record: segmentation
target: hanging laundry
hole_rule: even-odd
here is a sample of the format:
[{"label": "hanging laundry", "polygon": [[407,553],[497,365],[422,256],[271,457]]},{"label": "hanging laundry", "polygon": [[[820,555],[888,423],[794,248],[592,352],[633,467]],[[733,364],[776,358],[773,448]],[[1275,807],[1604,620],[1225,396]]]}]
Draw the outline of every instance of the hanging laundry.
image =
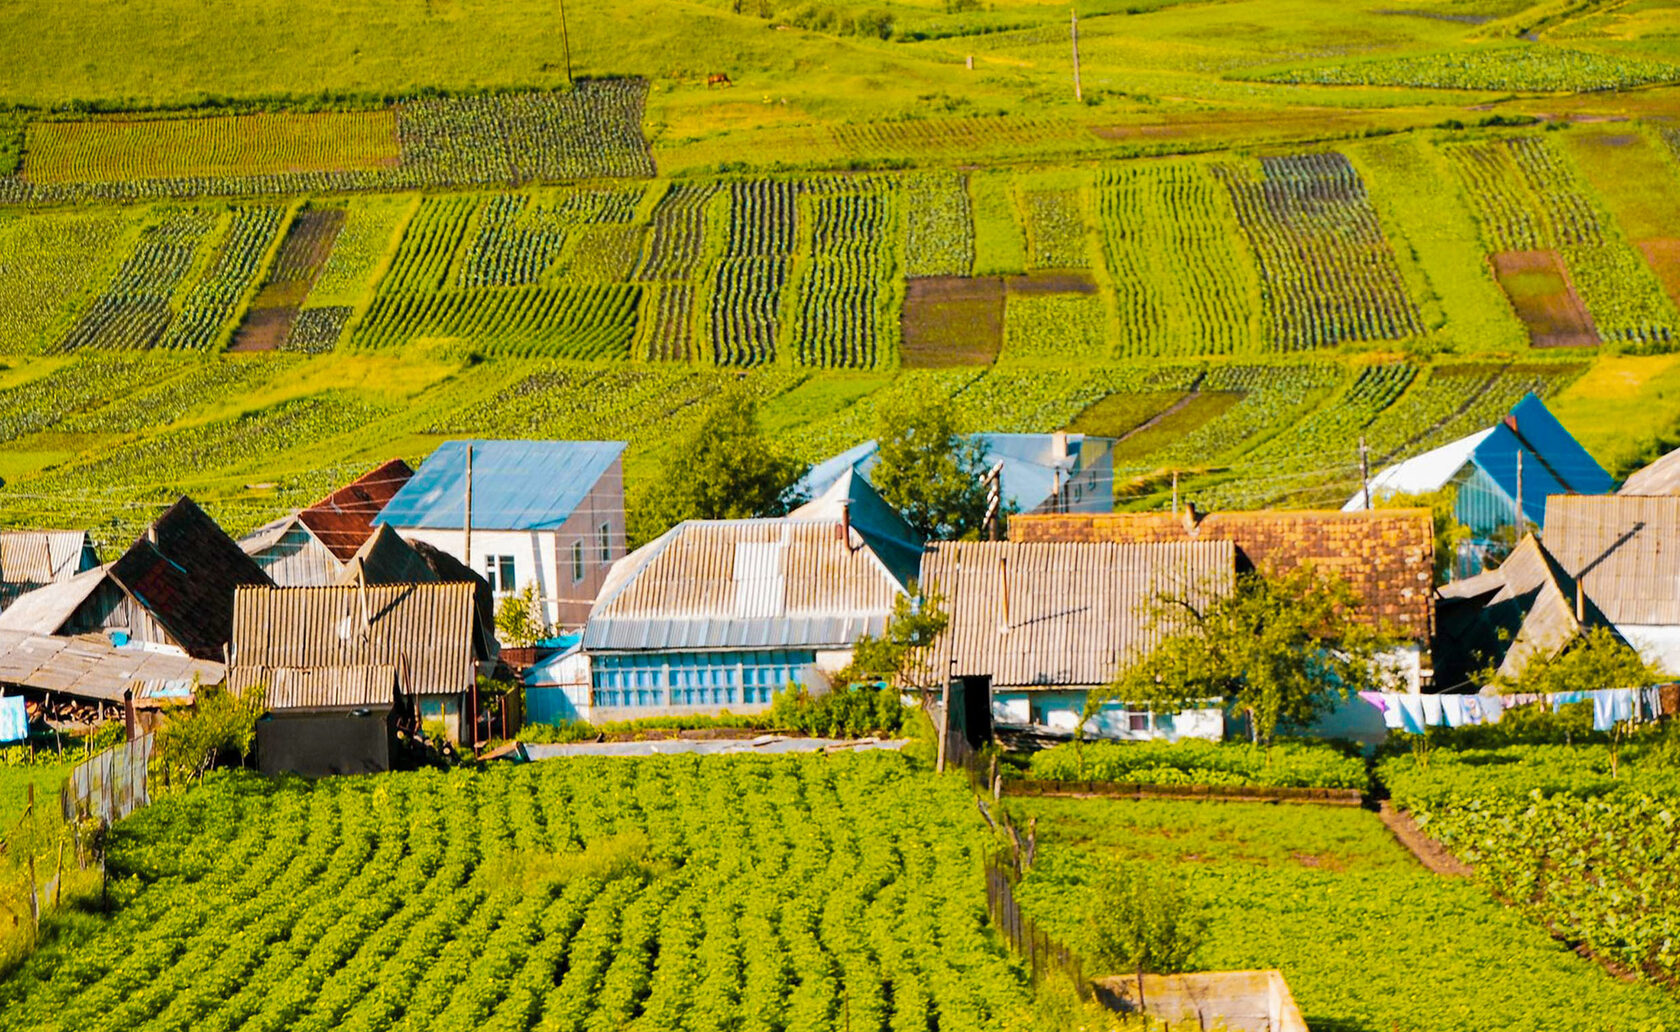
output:
[{"label": "hanging laundry", "polygon": [[1447,727],[1456,728],[1464,726],[1470,722],[1467,718],[1465,710],[1465,696],[1457,695],[1444,695],[1439,697],[1439,703],[1442,713],[1443,722]]},{"label": "hanging laundry", "polygon": [[1360,698],[1376,708],[1382,715],[1385,728],[1395,730],[1402,728],[1400,707],[1392,701],[1386,693],[1374,691],[1364,691],[1358,693]]},{"label": "hanging laundry", "polygon": [[1422,695],[1422,700],[1425,726],[1443,726],[1444,724],[1442,696],[1436,695]]},{"label": "hanging laundry", "polygon": [[28,720],[23,696],[0,698],[0,741],[20,741],[28,738]]},{"label": "hanging laundry", "polygon": [[1410,733],[1422,733],[1426,728],[1423,696],[1409,695],[1397,695],[1390,698],[1397,704],[1401,714],[1401,729]]}]

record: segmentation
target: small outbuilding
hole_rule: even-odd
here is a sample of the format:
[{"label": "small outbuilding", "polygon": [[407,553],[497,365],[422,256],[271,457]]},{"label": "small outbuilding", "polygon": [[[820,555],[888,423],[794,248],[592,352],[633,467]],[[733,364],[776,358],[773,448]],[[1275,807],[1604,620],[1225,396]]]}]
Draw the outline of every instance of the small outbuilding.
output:
[{"label": "small outbuilding", "polygon": [[283,668],[273,671],[269,683],[246,688],[264,690],[267,710],[257,723],[255,751],[259,769],[268,776],[290,773],[311,777],[382,772],[391,769],[398,754],[398,727],[411,719],[402,699],[396,668],[387,664],[309,669]]}]

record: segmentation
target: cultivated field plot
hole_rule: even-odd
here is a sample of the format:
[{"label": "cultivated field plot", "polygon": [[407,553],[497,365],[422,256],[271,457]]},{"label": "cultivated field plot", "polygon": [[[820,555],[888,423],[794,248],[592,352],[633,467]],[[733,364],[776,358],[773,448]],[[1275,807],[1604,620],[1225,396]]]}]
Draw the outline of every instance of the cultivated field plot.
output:
[{"label": "cultivated field plot", "polygon": [[0,179],[0,204],[37,204],[84,200],[126,200],[455,186],[504,185],[598,177],[641,177],[655,171],[640,129],[647,88],[639,79],[582,82],[571,91],[415,99],[384,110],[310,113],[275,113],[138,120],[126,117],[32,123],[21,172]]},{"label": "cultivated field plot", "polygon": [[1405,86],[1478,91],[1589,92],[1680,82],[1680,64],[1618,57],[1557,47],[1512,44],[1390,58],[1371,58],[1332,64],[1320,64],[1287,69],[1253,76],[1268,82],[1355,86]]},{"label": "cultivated field plot", "polygon": [[987,365],[996,360],[1002,342],[1005,295],[1003,280],[997,277],[951,277],[915,278],[908,283],[904,306],[902,331],[903,365],[907,368],[930,368]]},{"label": "cultivated field plot", "polygon": [[1534,347],[1592,347],[1600,342],[1592,320],[1575,289],[1559,256],[1552,251],[1496,252],[1490,258],[1496,277],[1518,316],[1528,329]]},{"label": "cultivated field plot", "polygon": [[988,840],[962,780],[918,775],[896,754],[831,757],[550,761],[528,766],[283,783],[229,776],[144,811],[116,832],[112,854],[115,913],[107,920],[75,919],[0,986],[0,1010],[21,1026],[42,1029],[420,1028],[443,1029],[988,1029],[1031,1026],[1033,1000],[1026,977],[986,925],[981,862]]},{"label": "cultivated field plot", "polygon": [[[1435,875],[1414,860],[1371,812],[1354,809],[1184,802],[1037,799],[1012,802],[1019,818],[1037,817],[1039,857],[1020,894],[1024,910],[1075,949],[1089,951],[1087,915],[1094,904],[1090,889],[1111,865],[1135,864],[1178,883],[1210,923],[1195,965],[1202,970],[1281,968],[1310,1029],[1424,1032],[1553,1029],[1571,1032],[1674,1027],[1680,1023],[1680,1002],[1656,986],[1625,984],[1549,937],[1543,927],[1500,903],[1472,881]],[[1426,990],[1416,980],[1419,969],[1429,971]]]}]

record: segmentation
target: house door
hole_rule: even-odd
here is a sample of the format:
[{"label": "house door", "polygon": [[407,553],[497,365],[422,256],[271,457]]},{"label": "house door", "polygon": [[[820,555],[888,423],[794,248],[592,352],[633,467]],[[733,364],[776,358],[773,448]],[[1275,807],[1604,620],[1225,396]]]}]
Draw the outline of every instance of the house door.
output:
[{"label": "house door", "polygon": [[991,678],[987,676],[966,676],[961,678],[962,685],[963,727],[965,738],[970,746],[976,748],[993,739],[991,687]]}]

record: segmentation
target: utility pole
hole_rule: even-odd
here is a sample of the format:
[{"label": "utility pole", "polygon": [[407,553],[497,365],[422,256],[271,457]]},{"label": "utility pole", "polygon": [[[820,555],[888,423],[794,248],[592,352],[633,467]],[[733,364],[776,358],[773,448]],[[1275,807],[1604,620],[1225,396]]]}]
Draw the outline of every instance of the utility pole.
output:
[{"label": "utility pole", "polygon": [[1360,464],[1363,489],[1364,508],[1368,511],[1372,508],[1370,489],[1370,479],[1368,459],[1368,452],[1365,438],[1362,434],[1359,443]]},{"label": "utility pole", "polygon": [[1179,487],[1179,472],[1174,469],[1172,477],[1172,511],[1174,516],[1178,515],[1180,502]]},{"label": "utility pole", "polygon": [[564,0],[556,0],[559,12],[565,72],[568,86],[573,85],[572,70],[569,48],[569,39],[564,10]]},{"label": "utility pole", "polygon": [[1077,14],[1076,10],[1070,10],[1071,20],[1072,57],[1073,78],[1076,101],[1082,101],[1082,92],[1080,78],[1078,38]]},{"label": "utility pole", "polygon": [[982,478],[986,489],[986,508],[983,523],[987,532],[987,538],[994,541],[999,540],[999,521],[1001,510],[1001,478],[1003,467],[1000,461]]},{"label": "utility pole", "polygon": [[472,550],[473,465],[473,445],[468,441],[465,462],[465,497],[463,527],[463,552],[462,561],[471,569],[473,565]]},{"label": "utility pole", "polygon": [[1523,462],[1523,452],[1520,445],[1517,452],[1516,475],[1516,502],[1517,534],[1519,542],[1526,528],[1526,519],[1523,504],[1523,481],[1524,477]]}]

